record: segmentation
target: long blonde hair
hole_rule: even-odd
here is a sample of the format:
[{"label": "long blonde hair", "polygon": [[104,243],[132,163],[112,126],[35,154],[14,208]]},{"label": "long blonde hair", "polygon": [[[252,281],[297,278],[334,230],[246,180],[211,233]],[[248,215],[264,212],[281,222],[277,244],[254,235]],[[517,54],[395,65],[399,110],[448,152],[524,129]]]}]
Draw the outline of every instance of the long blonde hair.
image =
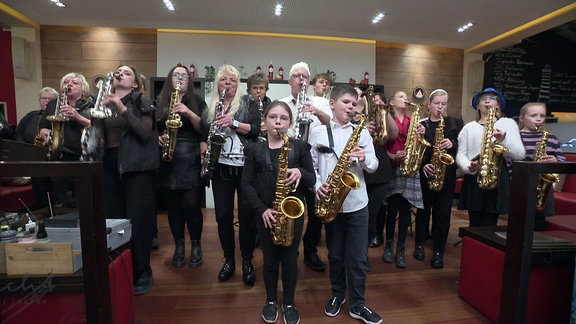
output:
[{"label": "long blonde hair", "polygon": [[[207,112],[207,119],[212,122],[216,106],[219,100],[220,93],[218,87],[219,81],[223,76],[226,73],[233,75],[236,79],[239,86],[240,80],[240,73],[235,67],[231,65],[226,64],[221,66],[216,74],[212,94],[213,94],[212,99]],[[240,104],[241,91],[237,89],[235,95],[231,102],[230,107],[227,112],[228,115],[234,115],[238,111]]]}]

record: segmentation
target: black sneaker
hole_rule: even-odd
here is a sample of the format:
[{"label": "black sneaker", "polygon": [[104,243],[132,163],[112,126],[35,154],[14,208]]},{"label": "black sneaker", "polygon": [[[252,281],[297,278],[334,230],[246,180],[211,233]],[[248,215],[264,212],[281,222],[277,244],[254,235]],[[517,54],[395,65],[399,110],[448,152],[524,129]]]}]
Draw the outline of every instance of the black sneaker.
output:
[{"label": "black sneaker", "polygon": [[324,311],[327,316],[334,317],[338,314],[341,308],[345,301],[345,297],[341,299],[337,297],[334,297],[331,299],[326,303]]},{"label": "black sneaker", "polygon": [[278,309],[277,302],[275,301],[271,301],[267,300],[266,304],[263,308],[262,312],[262,316],[263,320],[267,323],[274,323],[277,321],[278,315]]},{"label": "black sneaker", "polygon": [[283,304],[282,308],[284,313],[283,318],[285,324],[299,324],[300,320],[300,316],[298,311],[295,306],[291,304],[289,305]]},{"label": "black sneaker", "polygon": [[358,319],[362,321],[367,324],[378,324],[382,323],[382,319],[378,314],[374,312],[366,306],[363,306],[359,307],[354,307],[350,309],[349,314],[352,318]]}]

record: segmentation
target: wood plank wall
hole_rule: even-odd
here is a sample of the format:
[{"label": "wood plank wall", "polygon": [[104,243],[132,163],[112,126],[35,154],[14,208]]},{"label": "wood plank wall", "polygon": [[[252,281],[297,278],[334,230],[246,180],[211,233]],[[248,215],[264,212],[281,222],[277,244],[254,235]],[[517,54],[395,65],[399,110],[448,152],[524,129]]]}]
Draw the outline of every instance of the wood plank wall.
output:
[{"label": "wood plank wall", "polygon": [[444,88],[449,94],[448,115],[460,118],[461,109],[463,78],[463,61],[464,55],[463,50],[457,49],[384,42],[376,42],[376,83],[385,85],[385,95],[390,97],[397,91],[405,91],[411,98],[413,89],[417,86],[425,88],[425,99],[427,100],[429,93],[438,88]]},{"label": "wood plank wall", "polygon": [[[149,78],[157,75],[157,38],[155,29],[135,29],[47,26],[41,26],[43,84],[58,89],[60,78],[68,72],[81,72],[91,81],[96,74],[105,74],[121,64],[130,64],[138,68],[140,73]],[[395,91],[403,90],[410,96],[415,86],[423,86],[427,96],[433,89],[442,88],[448,91],[450,96],[449,115],[460,118],[463,77],[463,50],[419,45],[383,42],[376,42],[376,84],[384,84],[386,96],[391,96]]]},{"label": "wood plank wall", "polygon": [[[81,72],[91,84],[94,76],[103,75],[123,64],[132,65],[137,68],[139,73],[147,77],[145,94],[149,93],[149,81],[150,77],[156,76],[157,56],[157,38],[155,29],[133,29],[51,26],[41,26],[41,44],[43,85],[50,86],[58,90],[60,79],[69,72]],[[92,87],[92,93],[97,92]]]}]

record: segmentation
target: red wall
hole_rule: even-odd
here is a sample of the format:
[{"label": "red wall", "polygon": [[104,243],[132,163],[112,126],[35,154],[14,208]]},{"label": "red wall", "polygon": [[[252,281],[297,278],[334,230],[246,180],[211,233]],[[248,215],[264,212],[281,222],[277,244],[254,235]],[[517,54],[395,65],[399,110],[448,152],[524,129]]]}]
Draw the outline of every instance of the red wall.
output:
[{"label": "red wall", "polygon": [[7,116],[5,116],[11,125],[16,125],[17,121],[16,110],[15,87],[14,82],[14,73],[12,61],[12,54],[11,33],[8,31],[0,30],[0,102],[5,102],[7,107]]}]

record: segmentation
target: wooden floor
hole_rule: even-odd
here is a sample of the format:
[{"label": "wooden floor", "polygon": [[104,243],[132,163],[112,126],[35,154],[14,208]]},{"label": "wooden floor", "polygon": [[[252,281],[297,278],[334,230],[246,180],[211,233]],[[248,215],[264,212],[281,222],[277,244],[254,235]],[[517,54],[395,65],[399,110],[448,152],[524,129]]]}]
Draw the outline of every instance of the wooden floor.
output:
[{"label": "wooden floor", "polygon": [[[204,213],[204,227],[202,241],[204,264],[195,270],[185,266],[179,269],[170,266],[174,247],[165,213],[158,216],[160,248],[152,253],[152,266],[154,274],[154,284],[150,293],[136,298],[136,323],[205,323],[209,321],[215,323],[264,323],[261,317],[261,310],[266,298],[262,274],[262,254],[260,248],[255,250],[253,263],[258,277],[254,287],[246,287],[242,281],[242,272],[239,268],[228,282],[218,282],[217,275],[223,263],[213,209],[206,209]],[[445,266],[442,270],[430,268],[431,242],[426,243],[427,261],[418,261],[412,258],[414,243],[410,230],[407,245],[408,268],[400,269],[380,261],[384,248],[369,249],[371,271],[367,275],[366,304],[380,314],[386,323],[490,323],[486,318],[457,296],[461,245],[454,247],[454,243],[459,241],[458,228],[468,225],[467,217],[463,212],[454,210],[452,216],[452,223],[445,255]],[[301,314],[301,323],[359,323],[348,315],[348,302],[344,305],[339,315],[333,318],[327,317],[323,311],[324,304],[332,296],[327,272],[315,272],[299,261],[299,274],[295,303]],[[327,262],[327,252],[323,235],[319,249],[319,256]],[[237,247],[237,265],[241,260]],[[282,323],[280,312],[278,323]]]}]

